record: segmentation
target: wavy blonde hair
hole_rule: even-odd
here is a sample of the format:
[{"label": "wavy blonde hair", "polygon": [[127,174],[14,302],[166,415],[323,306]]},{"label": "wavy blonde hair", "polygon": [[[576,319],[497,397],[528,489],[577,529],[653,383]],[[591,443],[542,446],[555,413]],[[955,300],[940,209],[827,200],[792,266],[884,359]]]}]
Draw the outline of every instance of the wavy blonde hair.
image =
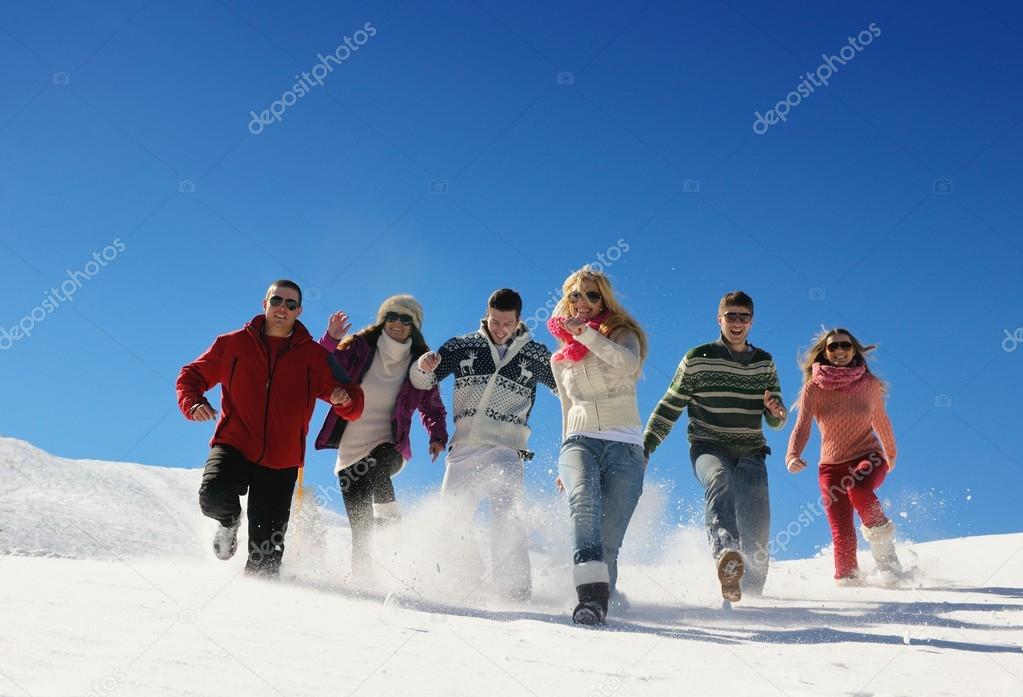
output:
[{"label": "wavy blonde hair", "polygon": [[[840,327],[829,329],[823,326],[813,338],[811,346],[804,353],[798,362],[803,374],[803,383],[808,383],[812,378],[813,365],[817,363],[829,364],[826,354],[826,348],[831,337],[841,334],[847,335],[853,345],[855,352],[851,365],[864,365],[866,373],[873,375],[866,361],[873,358],[872,354],[877,348],[876,344],[863,344],[847,329]],[[881,381],[883,391],[887,394],[888,388],[887,382]]]},{"label": "wavy blonde hair", "polygon": [[[644,361],[647,355],[648,345],[646,334],[637,321],[618,302],[609,279],[602,273],[594,270],[587,265],[569,275],[565,280],[562,287],[563,295],[552,312],[552,317],[570,317],[571,313],[567,295],[583,280],[593,281],[601,295],[604,308],[611,313],[602,323],[599,328],[600,333],[610,338],[611,334],[623,328],[636,334],[640,343],[640,360]],[[559,344],[564,342],[559,339]]]}]

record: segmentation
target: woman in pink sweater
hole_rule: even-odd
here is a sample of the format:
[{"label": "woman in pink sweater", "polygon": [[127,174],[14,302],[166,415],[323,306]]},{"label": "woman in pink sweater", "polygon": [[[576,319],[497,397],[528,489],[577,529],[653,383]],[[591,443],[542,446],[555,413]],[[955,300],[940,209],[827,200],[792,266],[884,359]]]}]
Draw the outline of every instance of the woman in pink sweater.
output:
[{"label": "woman in pink sweater", "polygon": [[821,331],[803,357],[804,384],[798,401],[798,418],[790,438],[786,460],[788,470],[795,474],[807,466],[801,455],[810,435],[811,421],[816,419],[821,436],[819,479],[822,498],[830,523],[834,545],[835,578],[840,585],[857,585],[862,581],[857,562],[857,541],[852,510],[859,514],[864,535],[871,544],[871,551],[880,571],[889,578],[901,576],[902,570],[893,545],[894,525],[886,516],[875,492],[895,465],[896,447],[891,424],[885,409],[886,386],[867,368],[866,357],[876,346],[864,346],[845,328]]}]

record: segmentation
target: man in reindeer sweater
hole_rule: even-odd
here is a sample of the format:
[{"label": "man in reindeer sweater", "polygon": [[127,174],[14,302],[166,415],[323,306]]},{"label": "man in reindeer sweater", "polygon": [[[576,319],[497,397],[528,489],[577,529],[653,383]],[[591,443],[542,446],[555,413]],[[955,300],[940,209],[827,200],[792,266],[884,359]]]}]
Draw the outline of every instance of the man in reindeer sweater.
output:
[{"label": "man in reindeer sweater", "polygon": [[441,493],[444,506],[457,536],[451,543],[453,552],[464,553],[478,560],[471,538],[473,517],[482,500],[489,499],[493,520],[491,535],[495,584],[503,596],[524,601],[531,597],[531,572],[526,535],[521,514],[524,460],[532,456],[526,449],[530,431],[527,420],[533,407],[538,382],[555,391],[556,385],[550,366],[551,353],[545,345],[533,340],[520,319],[522,301],[517,291],[501,288],[490,296],[486,314],[478,331],[450,339],[436,352],[426,353],[409,368],[412,382],[417,389],[429,389],[452,373],[455,377],[453,416],[456,429],[449,448]]}]

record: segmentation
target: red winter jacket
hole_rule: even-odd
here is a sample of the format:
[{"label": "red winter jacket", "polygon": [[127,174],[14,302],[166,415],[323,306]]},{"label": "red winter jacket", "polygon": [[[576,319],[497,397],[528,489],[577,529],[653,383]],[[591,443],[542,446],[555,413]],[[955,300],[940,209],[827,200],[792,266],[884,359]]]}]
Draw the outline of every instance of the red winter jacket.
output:
[{"label": "red winter jacket", "polygon": [[190,419],[192,407],[198,404],[209,404],[203,394],[219,383],[222,387],[222,401],[218,424],[210,445],[226,445],[238,449],[248,461],[276,469],[303,466],[308,428],[317,397],[329,402],[334,387],[344,387],[353,401],[346,407],[334,406],[334,411],[345,420],[357,420],[362,414],[364,397],[361,387],[353,383],[329,352],[313,340],[305,326],[296,321],[289,345],[282,351],[271,373],[269,353],[262,336],[265,317],[257,314],[243,329],[219,336],[205,353],[181,369],[177,381],[177,393],[180,410]]}]

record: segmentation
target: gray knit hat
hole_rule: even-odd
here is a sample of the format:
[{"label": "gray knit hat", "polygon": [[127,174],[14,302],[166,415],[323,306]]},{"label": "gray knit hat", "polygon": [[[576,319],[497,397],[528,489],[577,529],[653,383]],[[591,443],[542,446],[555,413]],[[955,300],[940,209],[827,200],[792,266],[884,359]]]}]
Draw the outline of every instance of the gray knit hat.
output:
[{"label": "gray knit hat", "polygon": [[382,303],[378,311],[376,321],[377,324],[383,324],[386,313],[392,311],[401,314],[407,314],[412,316],[415,327],[421,331],[422,327],[423,311],[421,304],[412,295],[404,294],[390,296]]}]

